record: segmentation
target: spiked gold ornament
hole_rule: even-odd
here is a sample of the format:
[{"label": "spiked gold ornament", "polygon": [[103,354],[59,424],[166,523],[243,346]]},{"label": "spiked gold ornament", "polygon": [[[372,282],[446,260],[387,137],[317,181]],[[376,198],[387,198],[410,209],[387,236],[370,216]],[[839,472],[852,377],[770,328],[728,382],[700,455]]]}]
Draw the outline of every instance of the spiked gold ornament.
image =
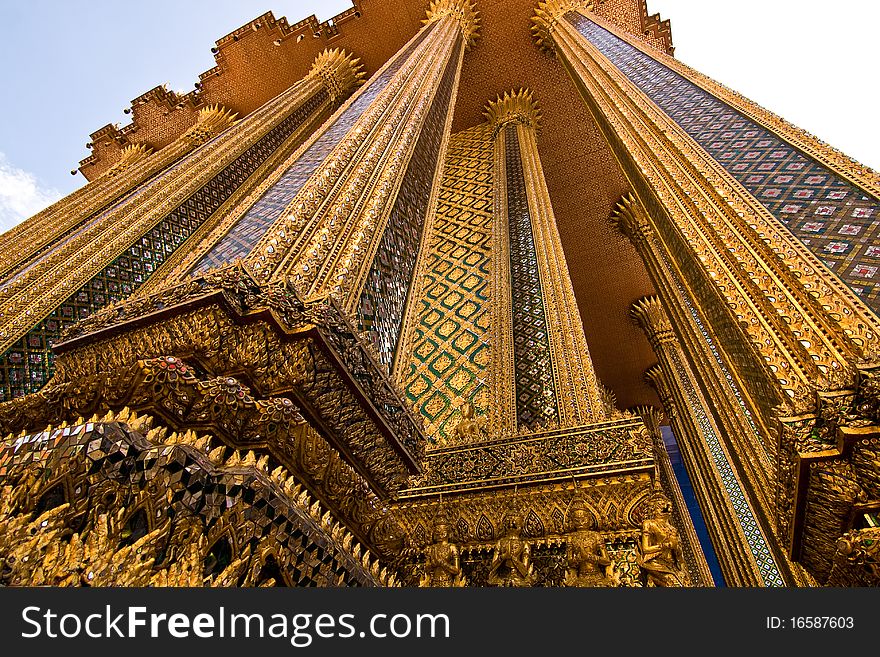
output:
[{"label": "spiked gold ornament", "polygon": [[182,138],[197,146],[205,143],[235,123],[236,114],[218,104],[212,104],[201,109],[198,114],[197,123],[184,134]]},{"label": "spiked gold ornament", "polygon": [[130,144],[122,149],[120,159],[103,174],[105,177],[113,177],[121,174],[138,162],[150,155],[154,150],[145,144],[141,143],[139,144]]},{"label": "spiked gold ornament", "polygon": [[649,296],[641,299],[632,304],[630,311],[630,316],[637,325],[645,332],[655,349],[659,348],[660,343],[676,340],[671,324],[660,300],[655,296]]},{"label": "spiked gold ornament", "polygon": [[539,131],[542,113],[533,98],[532,93],[529,89],[522,88],[516,91],[505,92],[503,96],[498,96],[496,100],[488,103],[483,113],[487,121],[493,126],[493,136],[497,135],[500,130],[508,123],[519,123]]},{"label": "spiked gold ornament", "polygon": [[433,0],[427,12],[427,17],[423,20],[423,24],[429,24],[451,14],[459,23],[465,43],[466,49],[470,49],[475,43],[479,36],[480,24],[480,16],[476,9],[475,4],[469,0]]},{"label": "spiked gold ornament", "polygon": [[555,53],[555,48],[552,33],[557,23],[567,12],[579,10],[584,12],[591,11],[594,5],[593,0],[548,0],[540,2],[532,19],[532,32],[539,47],[549,53]]},{"label": "spiked gold ornament", "polygon": [[308,75],[320,79],[325,86],[331,98],[334,102],[346,97],[363,83],[366,77],[361,60],[341,49],[325,49],[316,57]]}]

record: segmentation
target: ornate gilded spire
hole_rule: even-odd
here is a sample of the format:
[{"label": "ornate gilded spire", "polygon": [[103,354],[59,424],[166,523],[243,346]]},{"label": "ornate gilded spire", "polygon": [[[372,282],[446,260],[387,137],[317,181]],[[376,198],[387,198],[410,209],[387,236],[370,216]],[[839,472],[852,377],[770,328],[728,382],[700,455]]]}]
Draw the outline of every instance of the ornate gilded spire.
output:
[{"label": "ornate gilded spire", "polygon": [[144,159],[152,153],[154,149],[143,143],[128,145],[122,149],[120,159],[103,174],[107,177],[112,177],[120,175],[136,163]]},{"label": "ornate gilded spire", "polygon": [[325,49],[316,57],[308,75],[318,78],[325,85],[331,98],[335,102],[345,98],[355,89],[361,85],[366,77],[361,60],[346,52],[342,49]]},{"label": "ornate gilded spire", "polygon": [[517,91],[506,92],[495,100],[488,103],[484,111],[484,115],[493,128],[493,138],[507,123],[518,123],[531,127],[537,131],[539,129],[542,113],[533,98],[532,93],[529,89],[522,88]]},{"label": "ornate gilded spire", "polygon": [[423,24],[427,24],[439,20],[445,16],[452,15],[459,23],[465,43],[466,49],[470,49],[479,37],[480,23],[480,16],[476,9],[475,4],[470,0],[432,0]]},{"label": "ornate gilded spire", "polygon": [[199,111],[196,124],[185,133],[182,138],[188,141],[195,146],[202,145],[218,134],[234,124],[237,114],[218,104],[214,104],[204,107]]},{"label": "ornate gilded spire", "polygon": [[532,19],[533,25],[531,29],[538,46],[543,50],[552,54],[555,50],[552,34],[556,24],[567,12],[575,10],[592,11],[594,4],[592,0],[546,0],[540,2]]}]

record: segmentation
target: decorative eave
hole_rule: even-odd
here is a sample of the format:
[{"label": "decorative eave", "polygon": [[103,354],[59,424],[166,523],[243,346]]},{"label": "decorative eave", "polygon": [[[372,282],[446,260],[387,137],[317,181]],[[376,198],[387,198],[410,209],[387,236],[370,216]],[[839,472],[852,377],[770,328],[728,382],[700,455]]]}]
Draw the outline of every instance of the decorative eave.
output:
[{"label": "decorative eave", "polygon": [[518,90],[506,92],[495,100],[488,103],[484,112],[487,121],[492,125],[493,137],[497,135],[504,126],[511,123],[521,124],[532,128],[537,132],[540,127],[542,113],[534,99],[532,93],[529,89],[522,88]]},{"label": "decorative eave", "polygon": [[431,4],[427,11],[427,17],[421,22],[428,24],[437,21],[446,16],[451,16],[458,21],[467,50],[473,47],[479,37],[480,25],[480,16],[476,9],[475,4],[470,0],[432,0]]},{"label": "decorative eave", "polygon": [[[173,534],[162,511],[150,525],[153,530],[132,546],[124,547],[121,520],[136,508],[166,508],[187,530],[202,535],[202,548],[208,548],[207,529],[234,522],[231,535],[240,529],[248,539],[241,558],[229,565],[232,577],[221,585],[229,586],[246,574],[250,550],[259,543],[258,554],[272,553],[274,547],[303,536],[322,547],[348,575],[363,586],[398,586],[397,577],[386,568],[371,534],[365,537],[353,532],[319,500],[285,466],[270,468],[268,456],[228,449],[209,433],[198,435],[193,431],[171,431],[152,416],[124,409],[43,428],[35,432],[0,437],[0,457],[6,465],[0,483],[13,486],[14,493],[0,501],[0,524],[5,525],[4,558],[18,553],[19,559],[38,561],[43,550],[76,527],[94,551],[84,553],[67,551],[68,561],[52,559],[36,581],[26,579],[32,564],[8,558],[7,564],[19,563],[18,573],[5,570],[4,576],[19,585],[31,581],[57,584],[56,576],[78,578],[86,563],[99,566],[88,574],[92,584],[103,586],[203,586],[202,552],[197,553],[191,578],[186,577],[186,559],[167,559],[157,572],[152,559]],[[124,492],[125,506],[112,508],[92,496],[93,488],[82,483],[100,475],[102,490]],[[67,503],[43,512],[38,507],[45,492],[60,485],[70,492]],[[115,567],[126,562],[124,550],[136,550],[141,568]],[[72,519],[97,511],[94,522],[70,524]],[[27,533],[8,529],[29,525]]]},{"label": "decorative eave", "polygon": [[[654,457],[651,439],[643,421],[635,416],[619,414],[618,419],[576,427],[552,429],[430,450],[426,454],[424,462],[425,473],[411,481],[409,487],[400,493],[401,501],[479,490],[509,490],[518,487],[542,486],[608,477],[612,475],[635,475],[654,472]],[[517,455],[527,453],[537,455],[532,459],[520,459]]]},{"label": "decorative eave", "polygon": [[178,357],[216,377],[238,377],[258,399],[289,398],[307,420],[383,497],[393,496],[412,474],[418,474],[426,443],[421,419],[413,414],[366,341],[336,304],[327,297],[303,302],[287,282],[260,287],[241,264],[211,271],[181,284],[107,308],[71,328],[54,348],[58,358],[53,386],[105,376],[109,371],[125,371],[135,361],[169,356]]}]

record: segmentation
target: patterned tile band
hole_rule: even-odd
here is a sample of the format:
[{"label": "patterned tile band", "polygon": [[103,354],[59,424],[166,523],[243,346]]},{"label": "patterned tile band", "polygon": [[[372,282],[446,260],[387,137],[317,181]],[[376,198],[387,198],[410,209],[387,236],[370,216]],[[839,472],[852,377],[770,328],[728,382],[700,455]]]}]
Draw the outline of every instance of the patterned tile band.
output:
[{"label": "patterned tile band", "polygon": [[30,255],[22,264],[21,268],[9,277],[10,282],[16,281],[24,274],[51,254],[69,242],[84,231],[101,222],[112,212],[148,190],[162,180],[166,179],[169,172],[178,165],[182,164],[183,160],[179,160],[176,164],[136,186],[104,210],[93,216],[87,217],[49,243],[40,248]]},{"label": "patterned tile band", "polygon": [[254,204],[236,223],[226,235],[219,240],[190,273],[194,273],[223,265],[248,255],[254,246],[268,229],[282,214],[311,176],[353,126],[369,106],[383,90],[432,28],[430,26],[420,32],[407,49],[398,55],[379,77],[372,79],[358,97],[336,118],[332,124]]},{"label": "patterned tile band", "polygon": [[164,261],[200,227],[235,191],[327,99],[327,92],[322,89],[286,118],[144,235],[124,253],[73,294],[0,357],[0,401],[27,394],[41,388],[51,375],[54,359],[50,347],[65,328],[93,312],[130,294],[143,284]]},{"label": "patterned tile band", "polygon": [[214,141],[220,138],[221,133],[214,136],[207,142],[136,185],[118,199],[95,214],[85,218],[30,255],[8,280],[13,282],[53,253],[64,246],[87,230],[106,222],[109,215],[142,194],[153,189],[173,177],[175,171],[187,164],[202,157],[205,148]]},{"label": "patterned tile band", "polygon": [[397,197],[359,300],[357,315],[360,330],[368,335],[383,362],[390,370],[398,344],[404,310],[423,233],[434,178],[438,168],[440,151],[463,42],[458,38],[456,42],[404,175]]},{"label": "patterned tile band", "polygon": [[549,423],[557,423],[559,416],[551,351],[540,276],[517,131],[517,127],[511,124],[505,127],[505,154],[507,193],[508,232],[510,248],[510,261],[516,403],[518,426],[535,431]]},{"label": "patterned tile band", "polygon": [[570,13],[566,17],[572,25],[734,177],[780,221],[875,310],[880,313],[880,221],[880,201],[842,179],[830,170],[681,76],[580,14]]},{"label": "patterned tile band", "polygon": [[487,410],[486,369],[490,359],[491,348],[487,339],[491,315],[490,303],[491,259],[494,239],[493,234],[494,144],[489,127],[483,125],[452,135],[444,161],[444,171],[428,252],[422,272],[423,277],[421,298],[417,299],[418,317],[413,327],[412,354],[404,385],[408,401],[425,417],[425,434],[443,443],[455,437],[455,430],[461,419],[460,408],[463,400],[470,400],[483,416]]},{"label": "patterned tile band", "polygon": [[746,500],[742,489],[708,417],[693,387],[691,380],[680,359],[677,350],[670,350],[671,358],[686,397],[711,454],[713,462],[736,513],[741,528],[758,566],[761,575],[766,586],[779,587],[785,586],[765,539]]}]

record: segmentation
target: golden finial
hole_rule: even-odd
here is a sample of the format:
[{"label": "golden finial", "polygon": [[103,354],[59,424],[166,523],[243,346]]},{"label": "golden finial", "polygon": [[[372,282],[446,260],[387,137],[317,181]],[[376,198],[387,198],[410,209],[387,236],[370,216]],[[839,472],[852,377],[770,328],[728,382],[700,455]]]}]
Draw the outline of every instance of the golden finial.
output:
[{"label": "golden finial", "polygon": [[121,152],[120,159],[103,174],[108,177],[118,176],[135,164],[150,155],[154,150],[143,142],[136,144],[131,144],[124,147]]},{"label": "golden finial", "polygon": [[552,33],[556,25],[567,12],[580,10],[584,12],[591,11],[594,5],[593,0],[547,0],[539,3],[535,13],[531,20],[533,24],[531,29],[538,46],[551,54],[555,52],[555,46]]},{"label": "golden finial", "polygon": [[432,0],[427,12],[427,17],[423,21],[424,25],[441,19],[446,16],[451,16],[459,22],[466,49],[470,49],[479,37],[480,23],[480,16],[476,9],[475,4],[470,0]]},{"label": "golden finial", "polygon": [[326,49],[317,55],[310,70],[309,75],[317,78],[323,83],[334,102],[339,101],[347,97],[364,82],[366,76],[360,59],[342,49]]},{"label": "golden finial", "polygon": [[539,129],[542,113],[533,98],[532,93],[529,89],[522,88],[517,91],[506,92],[494,101],[489,102],[484,111],[484,115],[493,128],[493,137],[497,135],[503,126],[509,123],[518,123],[531,127],[537,131]]},{"label": "golden finial", "polygon": [[227,128],[234,124],[237,114],[230,111],[218,104],[211,104],[200,109],[197,118],[197,123],[184,134],[183,138],[195,146],[202,145]]}]

